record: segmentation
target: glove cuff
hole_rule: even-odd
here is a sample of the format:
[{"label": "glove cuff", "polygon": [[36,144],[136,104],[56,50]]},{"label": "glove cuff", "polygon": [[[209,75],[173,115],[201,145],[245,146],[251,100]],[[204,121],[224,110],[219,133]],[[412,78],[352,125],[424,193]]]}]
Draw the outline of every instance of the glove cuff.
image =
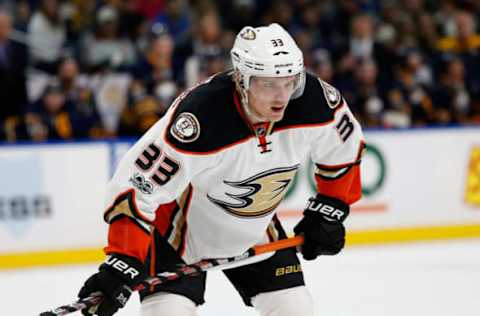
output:
[{"label": "glove cuff", "polygon": [[311,214],[317,214],[322,216],[322,218],[329,222],[338,222],[343,223],[343,222],[349,214],[350,206],[344,202],[339,199],[319,194],[318,193],[315,197],[311,197],[308,201],[307,205],[304,212],[304,215]]},{"label": "glove cuff", "polygon": [[107,270],[114,273],[122,279],[129,286],[133,286],[145,280],[148,276],[144,264],[138,259],[133,257],[120,254],[113,253],[108,255],[104,263],[101,264],[99,268],[100,271]]}]

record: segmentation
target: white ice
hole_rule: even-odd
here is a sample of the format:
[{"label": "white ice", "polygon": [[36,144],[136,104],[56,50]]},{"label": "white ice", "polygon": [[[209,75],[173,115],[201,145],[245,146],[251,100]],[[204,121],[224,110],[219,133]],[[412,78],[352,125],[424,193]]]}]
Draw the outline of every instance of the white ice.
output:
[{"label": "white ice", "polygon": [[[308,286],[314,297],[317,316],[412,316],[416,315],[455,316],[480,316],[480,239],[469,240],[389,246],[357,247],[345,249],[342,254],[332,257],[322,257],[312,262],[302,262]],[[83,281],[96,270],[96,265],[41,268],[27,270],[0,271],[0,315],[14,316],[35,315],[50,308],[68,303],[75,299],[76,294]],[[218,315],[241,316],[257,315],[253,309],[245,307],[234,289],[220,271],[209,272],[207,283],[206,303],[199,310],[199,316],[214,316]],[[116,315],[138,315],[139,300],[135,297],[128,302],[127,306]]]}]

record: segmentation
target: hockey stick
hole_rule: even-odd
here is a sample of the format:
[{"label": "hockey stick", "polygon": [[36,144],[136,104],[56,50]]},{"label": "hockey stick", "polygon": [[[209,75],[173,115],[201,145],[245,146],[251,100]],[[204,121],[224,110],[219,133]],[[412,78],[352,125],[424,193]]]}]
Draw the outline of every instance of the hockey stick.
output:
[{"label": "hockey stick", "polygon": [[[246,259],[262,254],[293,247],[300,246],[303,242],[303,236],[298,236],[290,238],[284,239],[273,242],[255,246],[249,249],[241,255],[233,257],[216,259],[206,259],[190,265],[184,265],[172,272],[163,272],[158,274],[154,277],[150,277],[133,288],[132,290],[137,291],[142,290],[148,287],[161,284],[187,276],[191,276],[215,268],[227,267],[232,263],[246,261]],[[79,300],[71,304],[58,307],[51,311],[43,312],[39,316],[59,316],[71,313],[100,304],[103,299],[103,295],[98,291],[90,296]]]}]

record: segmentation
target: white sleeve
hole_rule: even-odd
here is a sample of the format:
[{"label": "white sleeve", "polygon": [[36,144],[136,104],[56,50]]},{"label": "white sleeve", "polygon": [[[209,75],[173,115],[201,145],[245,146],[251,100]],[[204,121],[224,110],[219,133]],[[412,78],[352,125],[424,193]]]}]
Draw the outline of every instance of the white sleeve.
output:
[{"label": "white sleeve", "polygon": [[318,133],[312,143],[311,158],[316,164],[324,166],[335,166],[357,162],[360,147],[362,142],[364,142],[364,138],[360,124],[353,115],[345,102],[339,106],[339,109],[335,112],[333,121],[329,122],[319,135]]},{"label": "white sleeve", "polygon": [[360,164],[361,155],[365,146],[365,143],[361,127],[349,109],[344,100],[335,111],[333,120],[318,130],[311,144],[311,158],[315,165],[315,177],[318,193],[341,199],[349,205],[361,198]]}]

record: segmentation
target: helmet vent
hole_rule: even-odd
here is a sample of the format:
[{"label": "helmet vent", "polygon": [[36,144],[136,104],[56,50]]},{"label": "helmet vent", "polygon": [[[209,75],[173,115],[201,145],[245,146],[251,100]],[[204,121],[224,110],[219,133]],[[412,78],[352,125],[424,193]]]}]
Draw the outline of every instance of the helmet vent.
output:
[{"label": "helmet vent", "polygon": [[264,64],[255,62],[256,63],[249,61],[245,61],[246,64],[254,65],[259,66],[264,66]]},{"label": "helmet vent", "polygon": [[261,70],[265,70],[264,65],[260,63],[254,63],[249,61],[245,61],[245,66],[250,68],[252,69]]}]

